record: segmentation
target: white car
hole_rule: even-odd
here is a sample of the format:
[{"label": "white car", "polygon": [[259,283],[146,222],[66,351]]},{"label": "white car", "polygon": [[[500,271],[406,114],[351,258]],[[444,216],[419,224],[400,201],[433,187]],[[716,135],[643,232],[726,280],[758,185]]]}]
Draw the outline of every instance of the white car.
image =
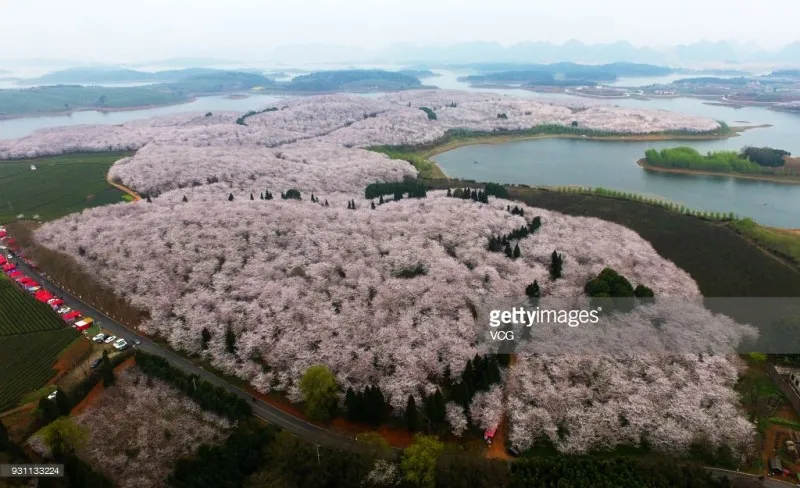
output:
[{"label": "white car", "polygon": [[112,335],[111,335],[107,337],[106,337],[104,341],[107,344],[109,344],[113,342],[117,339],[116,336]]},{"label": "white car", "polygon": [[57,310],[58,314],[62,315],[68,313],[72,310],[70,307],[66,306],[63,306]]},{"label": "white car", "polygon": [[100,333],[98,334],[92,338],[93,341],[97,343],[101,343],[105,340],[106,336],[104,333]]},{"label": "white car", "polygon": [[55,400],[57,395],[57,390],[49,394],[47,398],[50,400]]},{"label": "white car", "polygon": [[127,348],[128,346],[127,342],[124,339],[120,338],[114,342],[113,347],[118,350],[121,351]]}]

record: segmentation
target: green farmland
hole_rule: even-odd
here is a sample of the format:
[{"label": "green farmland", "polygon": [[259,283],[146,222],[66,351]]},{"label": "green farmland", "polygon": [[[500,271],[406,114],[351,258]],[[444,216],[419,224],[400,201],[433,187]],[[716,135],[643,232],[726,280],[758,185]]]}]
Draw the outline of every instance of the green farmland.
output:
[{"label": "green farmland", "polygon": [[38,302],[20,290],[4,276],[0,275],[0,359],[0,411],[13,407],[27,393],[43,386],[54,373],[53,366],[60,353],[81,334],[63,323],[57,315],[45,305]]},{"label": "green farmland", "polygon": [[23,292],[5,276],[0,273],[0,299],[2,303],[0,307],[0,338],[13,335],[64,329],[65,325],[58,315],[46,305],[37,301]]},{"label": "green farmland", "polygon": [[[91,207],[123,201],[123,193],[106,182],[106,174],[113,163],[130,153],[85,153],[12,161],[0,161],[0,224],[20,218],[48,221]],[[32,164],[37,170],[31,170]]]}]

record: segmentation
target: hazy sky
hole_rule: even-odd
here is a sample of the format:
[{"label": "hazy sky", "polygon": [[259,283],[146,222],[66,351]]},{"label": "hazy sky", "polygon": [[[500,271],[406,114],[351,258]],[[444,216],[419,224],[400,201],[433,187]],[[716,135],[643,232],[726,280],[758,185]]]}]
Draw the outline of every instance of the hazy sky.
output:
[{"label": "hazy sky", "polygon": [[123,60],[137,61],[178,56],[266,57],[269,51],[279,45],[310,43],[334,43],[374,49],[398,42],[445,44],[475,40],[493,40],[505,44],[543,40],[561,43],[573,38],[586,42],[611,42],[625,39],[636,45],[664,46],[703,40],[752,40],[764,47],[771,48],[799,40],[795,24],[800,15],[800,0],[666,0],[568,0],[564,1],[510,0],[277,0],[0,0],[0,59],[39,58],[63,58],[106,61]]}]

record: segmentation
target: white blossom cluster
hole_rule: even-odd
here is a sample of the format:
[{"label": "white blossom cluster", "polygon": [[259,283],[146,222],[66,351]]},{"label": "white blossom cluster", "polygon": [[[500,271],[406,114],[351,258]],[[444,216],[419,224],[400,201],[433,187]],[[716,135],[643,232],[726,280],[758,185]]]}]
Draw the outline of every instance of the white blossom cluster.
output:
[{"label": "white blossom cluster", "polygon": [[508,383],[507,413],[511,424],[510,441],[517,448],[526,449],[543,435],[564,452],[582,453],[592,449],[612,448],[617,444],[638,445],[644,441],[661,452],[684,452],[693,441],[705,438],[714,446],[727,445],[739,454],[745,451],[754,438],[754,427],[742,415],[737,394],[733,388],[738,379],[737,366],[723,356],[686,355],[676,356],[659,355],[641,356],[582,356],[554,355],[533,357],[519,356]]},{"label": "white blossom cluster", "polygon": [[[138,192],[154,192],[223,180],[233,188],[241,188],[262,176],[267,186],[283,186],[287,172],[298,176],[294,186],[313,191],[328,191],[340,184],[339,191],[349,191],[351,181],[376,176],[383,181],[396,181],[398,164],[379,160],[355,150],[339,154],[354,161],[348,171],[376,164],[372,174],[352,174],[333,165],[306,173],[309,166],[278,163],[276,169],[266,169],[271,163],[270,150],[292,144],[296,151],[309,153],[297,158],[316,161],[327,160],[321,153],[335,152],[334,144],[345,149],[378,145],[412,145],[432,143],[451,129],[486,131],[526,129],[541,124],[571,125],[577,121],[579,127],[617,132],[634,133],[674,130],[707,131],[719,127],[716,121],[664,111],[648,111],[592,104],[570,105],[565,103],[454,91],[422,90],[375,97],[336,95],[297,98],[278,102],[274,110],[258,113],[245,119],[245,125],[235,123],[238,114],[229,112],[213,114],[180,114],[117,125],[75,126],[41,130],[21,139],[0,141],[0,159],[42,156],[72,152],[125,151],[147,148],[113,168],[110,175]],[[437,119],[432,121],[419,107],[429,107],[436,111]],[[319,175],[327,171],[337,173],[320,185]],[[413,169],[399,172],[413,175]]]},{"label": "white blossom cluster", "polygon": [[[113,481],[115,486],[135,488],[146,486],[156,488],[167,486],[166,480],[177,459],[191,455],[202,444],[217,444],[223,442],[232,427],[230,421],[200,408],[196,403],[171,386],[158,379],[149,379],[135,367],[117,373],[115,384],[106,390],[89,408],[74,419],[76,423],[86,428],[88,436],[86,444],[77,454],[93,467]],[[40,436],[35,436],[31,438],[31,446],[42,451],[45,447]]]},{"label": "white blossom cluster", "polygon": [[413,166],[404,161],[390,159],[385,155],[361,149],[348,149],[335,144],[312,141],[272,148],[251,145],[198,147],[175,145],[148,144],[131,157],[124,159],[113,165],[108,175],[143,193],[154,195],[170,190],[195,187],[219,182],[235,191],[255,192],[256,197],[268,189],[276,195],[291,188],[327,193],[344,192],[351,194],[361,193],[368,184],[378,181],[401,181],[406,177],[417,176]]},{"label": "white blossom cluster", "polygon": [[[608,265],[636,283],[650,286],[658,296],[700,296],[692,277],[656,254],[652,246],[631,230],[597,219],[573,217],[523,206],[526,217],[511,215],[505,207],[513,202],[494,198],[489,205],[444,196],[442,192],[430,192],[427,199],[405,199],[371,208],[361,199],[356,210],[348,210],[342,201],[328,207],[304,201],[227,199],[227,191],[215,184],[196,187],[186,203],[181,201],[183,190],[165,192],[151,203],[141,202],[94,208],[43,226],[36,234],[41,243],[72,256],[125,299],[151,313],[146,329],[163,335],[176,348],[205,355],[217,368],[251,382],[259,391],[285,391],[292,400],[299,400],[298,380],[311,364],[328,364],[344,389],[378,385],[394,408],[403,408],[409,395],[432,394],[448,367],[453,375],[461,374],[468,359],[483,352],[470,305],[488,297],[520,297],[528,284],[537,279],[545,296],[567,297],[581,294],[584,284]],[[701,425],[738,430],[734,393],[729,382],[733,369],[722,356],[712,359],[726,375],[707,374],[705,362],[689,363],[684,382],[658,382],[680,400],[681,416],[701,415],[693,422],[675,422],[672,430],[651,432],[664,409],[663,402],[631,403],[624,397],[645,388],[632,365],[622,360],[597,358],[613,377],[632,383],[614,387],[616,404],[599,395],[591,405],[565,400],[562,386],[585,366],[557,360],[543,361],[522,355],[508,374],[507,401],[500,386],[475,396],[468,411],[454,404],[447,405],[447,417],[455,434],[464,433],[467,416],[483,428],[498,423],[504,411],[510,415],[514,443],[522,447],[540,426],[551,427],[562,421],[575,432],[587,430],[590,444],[612,445],[632,439],[628,428],[592,431],[580,415],[562,416],[563,404],[583,408],[592,419],[619,404],[632,412],[627,418],[644,432],[679,446]],[[662,327],[674,334],[674,343],[697,337],[729,337],[730,322],[706,313],[683,327],[678,313]],[[542,227],[520,243],[522,258],[515,260],[487,251],[487,238],[524,226],[534,216],[541,216]],[[551,281],[547,267],[553,249],[564,256],[564,278]],[[562,370],[547,383],[535,375],[552,363]],[[227,353],[224,335],[229,327],[237,337],[235,354]],[[569,439],[558,445],[566,451],[580,451],[589,445]],[[701,391],[714,392],[717,410],[702,414],[707,402]],[[541,397],[557,390],[562,402],[542,403]],[[204,351],[201,336],[205,328],[212,336]],[[542,423],[532,412],[549,414],[550,423]],[[408,270],[423,270],[415,277],[401,277]]]}]

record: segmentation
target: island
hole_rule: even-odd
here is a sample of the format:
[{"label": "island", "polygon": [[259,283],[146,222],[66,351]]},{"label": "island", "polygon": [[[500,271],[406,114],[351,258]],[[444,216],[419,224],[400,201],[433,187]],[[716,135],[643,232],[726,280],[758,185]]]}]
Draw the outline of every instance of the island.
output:
[{"label": "island", "polygon": [[122,86],[116,87],[74,84],[106,74],[105,80],[119,80],[126,75],[128,80],[144,80],[137,71],[129,70],[81,72],[67,70],[56,73],[52,78],[42,77],[37,80],[54,80],[69,79],[71,84],[0,90],[0,119],[49,114],[63,114],[84,110],[112,111],[148,108],[189,102],[200,96],[254,93],[295,94],[309,94],[343,92],[383,92],[424,88],[419,78],[404,73],[381,70],[347,70],[325,71],[298,76],[286,81],[279,81],[251,71],[230,71],[202,68],[167,71],[147,74],[158,79],[176,79],[176,81],[163,82],[142,86]]},{"label": "island", "polygon": [[746,147],[739,151],[714,151],[703,155],[692,147],[680,147],[663,149],[659,151],[652,149],[645,151],[645,158],[639,160],[638,164],[648,170],[674,173],[715,175],[723,174],[741,178],[769,180],[790,183],[800,183],[800,158],[792,158],[788,151],[766,147]]}]

